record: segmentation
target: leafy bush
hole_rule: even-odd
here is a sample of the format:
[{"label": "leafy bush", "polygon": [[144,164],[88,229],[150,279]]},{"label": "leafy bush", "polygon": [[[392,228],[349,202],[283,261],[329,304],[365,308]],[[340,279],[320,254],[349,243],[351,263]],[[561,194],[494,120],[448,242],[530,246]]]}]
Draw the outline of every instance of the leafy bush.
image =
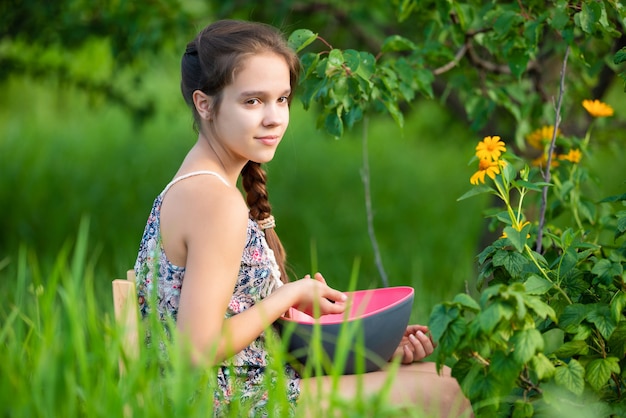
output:
[{"label": "leafy bush", "polygon": [[[487,137],[475,147],[479,170],[470,178],[475,187],[460,199],[483,193],[495,194],[501,204],[488,211],[492,229],[502,228],[503,234],[477,256],[481,267],[478,284],[481,294],[477,301],[466,294],[459,294],[453,300],[439,304],[433,310],[430,321],[432,335],[439,343],[438,363],[443,364],[449,356],[454,359],[453,372],[480,416],[506,416],[523,417],[570,413],[596,417],[623,414],[626,410],[624,399],[626,355],[626,275],[624,271],[626,264],[626,210],[618,210],[626,204],[626,194],[608,197],[596,203],[589,185],[591,176],[584,166],[585,161],[593,158],[592,123],[583,138],[567,135],[554,126],[540,128],[527,137],[529,144],[541,150],[539,157],[530,163],[508,151],[499,137]],[[611,116],[614,110],[602,102],[585,100],[582,105],[595,118]]]}]

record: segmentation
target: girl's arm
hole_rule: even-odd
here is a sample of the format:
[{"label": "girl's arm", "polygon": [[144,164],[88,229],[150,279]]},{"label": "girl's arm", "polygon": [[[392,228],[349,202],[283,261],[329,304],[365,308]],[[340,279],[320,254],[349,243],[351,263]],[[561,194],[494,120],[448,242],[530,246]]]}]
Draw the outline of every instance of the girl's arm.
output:
[{"label": "girl's arm", "polygon": [[214,354],[209,353],[209,361],[215,364],[235,354],[245,348],[255,339],[272,323],[286,312],[290,307],[295,307],[313,316],[313,305],[319,305],[319,314],[342,313],[344,309],[345,294],[329,287],[318,280],[306,278],[285,284],[265,298],[248,309],[230,318],[224,320],[222,328],[222,337]]},{"label": "girl's arm", "polygon": [[325,298],[342,302],[345,295],[327,286],[319,275],[318,280],[305,279],[286,284],[261,301],[245,311],[228,319],[224,318],[235,287],[247,234],[248,210],[239,192],[233,189],[220,190],[219,200],[215,198],[216,187],[214,183],[211,193],[205,192],[209,187],[198,188],[191,193],[181,193],[178,199],[173,199],[169,210],[174,212],[174,205],[182,211],[176,217],[177,231],[181,231],[186,250],[185,276],[180,297],[177,321],[178,327],[191,343],[193,362],[208,361],[214,365],[244,349],[271,324],[292,306],[311,312],[313,304],[318,304],[322,313],[342,313],[344,304],[330,302]]}]

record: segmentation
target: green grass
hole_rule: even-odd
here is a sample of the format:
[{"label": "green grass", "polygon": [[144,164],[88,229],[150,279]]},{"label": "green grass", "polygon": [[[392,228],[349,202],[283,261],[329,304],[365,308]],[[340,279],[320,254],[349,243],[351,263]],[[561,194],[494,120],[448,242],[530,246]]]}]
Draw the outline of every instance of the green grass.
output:
[{"label": "green grass", "polygon": [[[166,341],[164,351],[155,343],[150,347],[142,346],[137,358],[128,358],[123,350],[121,325],[115,323],[110,309],[102,309],[102,305],[112,305],[112,300],[99,292],[94,283],[94,265],[87,261],[88,224],[82,223],[74,249],[65,248],[58,255],[51,269],[39,269],[37,258],[25,249],[20,250],[15,270],[9,274],[2,272],[13,281],[8,287],[13,291],[0,307],[2,360],[0,364],[0,415],[15,417],[64,417],[87,416],[93,417],[134,416],[166,417],[171,416],[208,417],[213,407],[213,391],[212,370],[193,368],[188,361],[190,357],[174,332],[174,342]],[[383,395],[370,398],[361,397],[350,403],[350,413],[338,416],[382,416],[425,417],[419,410],[407,411],[385,402]],[[270,390],[270,409],[282,411],[287,408],[286,394],[272,386]],[[270,349],[277,362],[269,366],[278,368],[286,353],[279,341],[270,339]],[[145,325],[152,329],[152,342],[165,338],[154,314]],[[228,417],[242,417],[247,410],[246,404],[236,403]],[[332,397],[329,408],[335,412],[346,411],[346,403]],[[125,374],[119,374],[119,359],[125,362]]]}]

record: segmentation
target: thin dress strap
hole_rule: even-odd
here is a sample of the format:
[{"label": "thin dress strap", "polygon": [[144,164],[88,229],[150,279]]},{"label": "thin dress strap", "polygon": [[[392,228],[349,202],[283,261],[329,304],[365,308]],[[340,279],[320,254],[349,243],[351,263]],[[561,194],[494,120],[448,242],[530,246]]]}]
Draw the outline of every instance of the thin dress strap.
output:
[{"label": "thin dress strap", "polygon": [[167,185],[160,195],[164,196],[171,187],[178,182],[193,176],[202,175],[212,175],[216,177],[223,182],[226,186],[230,187],[230,185],[221,175],[217,173],[212,171],[203,170],[201,171],[196,171],[185,174],[175,178]]}]

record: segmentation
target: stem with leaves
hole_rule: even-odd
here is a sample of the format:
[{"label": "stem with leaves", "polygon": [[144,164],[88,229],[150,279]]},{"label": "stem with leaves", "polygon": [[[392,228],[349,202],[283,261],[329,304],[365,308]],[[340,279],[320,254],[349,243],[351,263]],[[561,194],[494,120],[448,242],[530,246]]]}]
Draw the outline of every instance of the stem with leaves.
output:
[{"label": "stem with leaves", "polygon": [[[496,194],[504,203],[511,222],[512,227],[518,231],[523,230],[522,203],[527,192],[527,189],[523,187],[517,189],[520,194],[517,213],[513,209],[509,196],[510,188],[510,184],[503,174],[503,176],[496,178],[494,182],[497,190]],[[523,245],[527,255],[544,278],[553,285],[556,290],[562,295],[569,304],[573,303],[572,301],[565,291],[561,288],[559,284],[554,282],[549,276],[545,269],[541,266],[531,248],[526,244]]]}]

